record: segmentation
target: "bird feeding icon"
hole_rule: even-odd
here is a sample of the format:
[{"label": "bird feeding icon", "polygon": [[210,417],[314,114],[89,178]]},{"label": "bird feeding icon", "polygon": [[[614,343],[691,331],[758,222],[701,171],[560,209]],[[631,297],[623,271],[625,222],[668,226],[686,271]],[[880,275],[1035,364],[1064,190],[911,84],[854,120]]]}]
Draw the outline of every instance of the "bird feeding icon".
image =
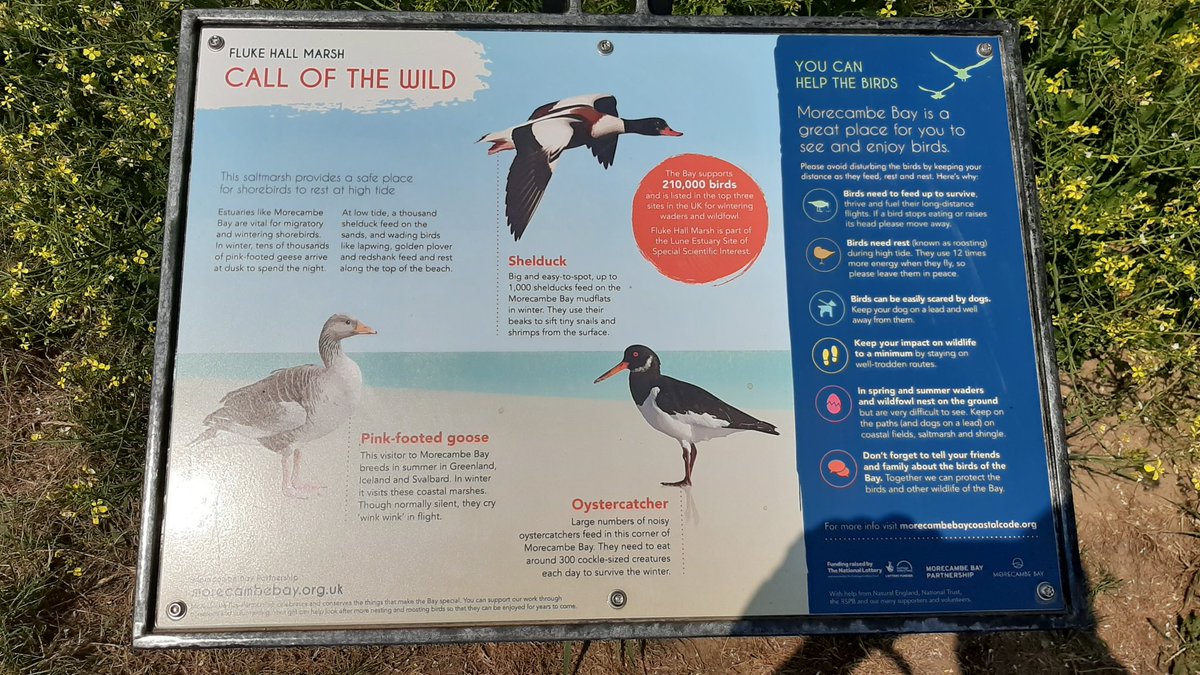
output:
[{"label": "bird feeding icon", "polygon": [[822,223],[830,221],[838,214],[838,202],[833,193],[823,188],[816,188],[809,191],[802,200],[802,208],[807,218],[813,222]]}]

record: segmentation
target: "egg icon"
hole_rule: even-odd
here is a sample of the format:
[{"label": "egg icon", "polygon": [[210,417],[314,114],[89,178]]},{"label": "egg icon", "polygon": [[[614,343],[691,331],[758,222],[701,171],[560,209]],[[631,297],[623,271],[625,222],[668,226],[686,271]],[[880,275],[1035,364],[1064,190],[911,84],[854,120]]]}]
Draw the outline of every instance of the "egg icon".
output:
[{"label": "egg icon", "polygon": [[843,406],[841,398],[835,393],[830,393],[827,398],[825,404],[827,411],[832,415],[838,415],[842,412]]}]

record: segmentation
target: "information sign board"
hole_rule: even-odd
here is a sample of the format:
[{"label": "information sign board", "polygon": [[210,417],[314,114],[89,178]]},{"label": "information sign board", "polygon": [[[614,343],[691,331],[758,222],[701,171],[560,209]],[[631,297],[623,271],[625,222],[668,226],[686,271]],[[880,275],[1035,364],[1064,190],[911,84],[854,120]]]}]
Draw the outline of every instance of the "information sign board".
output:
[{"label": "information sign board", "polygon": [[1015,36],[1009,24],[771,19],[252,13],[221,11],[185,13],[134,643],[138,646],[310,644],[1071,626],[1080,619],[1082,600],[1053,355],[1046,315]]}]

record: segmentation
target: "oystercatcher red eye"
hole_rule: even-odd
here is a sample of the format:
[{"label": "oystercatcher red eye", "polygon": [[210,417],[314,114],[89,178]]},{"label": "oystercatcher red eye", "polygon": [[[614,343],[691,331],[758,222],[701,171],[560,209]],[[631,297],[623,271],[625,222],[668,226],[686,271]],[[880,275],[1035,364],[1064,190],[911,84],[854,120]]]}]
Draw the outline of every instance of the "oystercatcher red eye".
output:
[{"label": "oystercatcher red eye", "polygon": [[632,355],[634,357],[638,357],[639,355],[639,353],[635,351]]}]

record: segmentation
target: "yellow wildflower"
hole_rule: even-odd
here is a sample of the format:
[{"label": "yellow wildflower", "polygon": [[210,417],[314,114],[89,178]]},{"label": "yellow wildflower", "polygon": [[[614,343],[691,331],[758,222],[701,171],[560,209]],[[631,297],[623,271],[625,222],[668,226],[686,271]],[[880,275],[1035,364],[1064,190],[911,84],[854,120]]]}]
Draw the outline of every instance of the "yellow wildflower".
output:
[{"label": "yellow wildflower", "polygon": [[1164,474],[1163,464],[1161,459],[1157,459],[1153,462],[1147,462],[1142,467],[1148,478],[1153,481],[1159,481]]},{"label": "yellow wildflower", "polygon": [[897,13],[893,6],[893,0],[887,0],[886,5],[877,12],[880,17],[887,18],[895,17]]},{"label": "yellow wildflower", "polygon": [[102,54],[101,50],[94,48],[88,47],[83,49],[83,55],[89,59],[93,61],[100,57]]},{"label": "yellow wildflower", "polygon": [[1025,36],[1021,39],[1028,41],[1035,39],[1039,32],[1039,25],[1036,19],[1031,16],[1023,17],[1019,22],[1020,26],[1025,28],[1027,32]]},{"label": "yellow wildflower", "polygon": [[1084,125],[1077,120],[1067,127],[1067,131],[1079,135],[1092,135],[1100,133],[1100,128],[1094,125],[1089,127],[1089,126]]}]

